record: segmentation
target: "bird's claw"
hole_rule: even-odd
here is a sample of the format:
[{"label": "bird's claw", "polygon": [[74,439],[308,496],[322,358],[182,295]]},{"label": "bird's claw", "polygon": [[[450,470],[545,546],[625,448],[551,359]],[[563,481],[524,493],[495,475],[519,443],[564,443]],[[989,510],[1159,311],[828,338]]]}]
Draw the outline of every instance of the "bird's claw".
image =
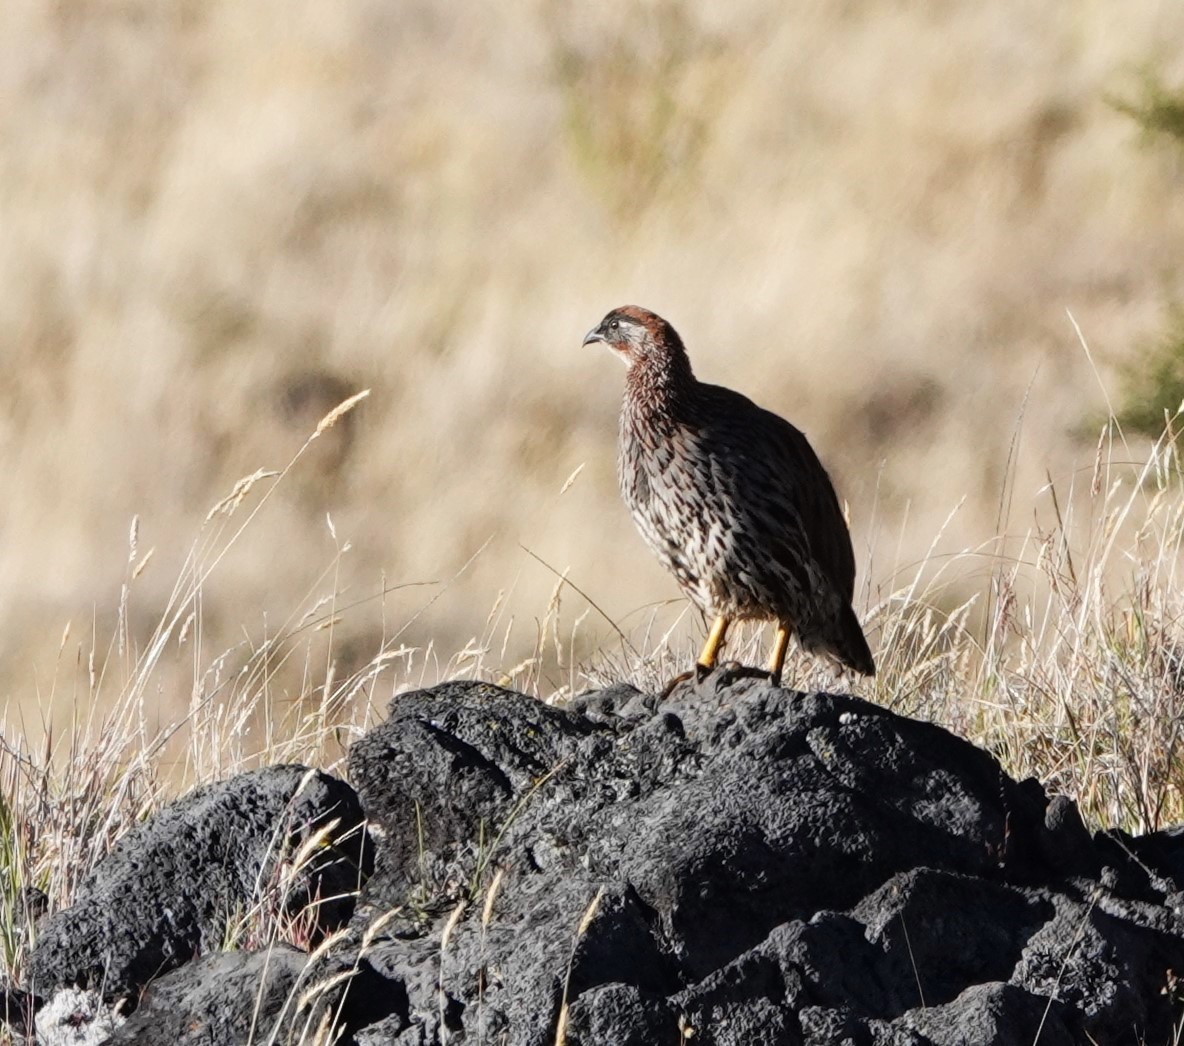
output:
[{"label": "bird's claw", "polygon": [[719,669],[720,676],[719,684],[725,686],[742,679],[756,679],[766,681],[775,687],[780,685],[779,673],[775,674],[767,670],[745,665],[735,661],[730,661],[722,664]]},{"label": "bird's claw", "polygon": [[678,685],[693,679],[696,689],[702,686],[713,674],[717,675],[715,687],[726,686],[743,679],[756,679],[766,681],[774,687],[780,687],[780,674],[763,669],[747,666],[735,661],[726,661],[710,667],[697,661],[693,669],[679,674],[669,681],[661,693],[661,700],[666,700]]},{"label": "bird's claw", "polygon": [[677,675],[670,680],[662,691],[660,696],[660,700],[666,700],[678,685],[693,678],[696,680],[696,686],[701,680],[698,674],[698,670],[700,666],[696,665],[696,670],[683,672]]},{"label": "bird's claw", "polygon": [[721,683],[728,684],[739,679],[761,679],[767,682],[773,682],[773,674],[762,668],[754,668],[750,665],[743,665],[738,661],[729,661],[720,667]]}]

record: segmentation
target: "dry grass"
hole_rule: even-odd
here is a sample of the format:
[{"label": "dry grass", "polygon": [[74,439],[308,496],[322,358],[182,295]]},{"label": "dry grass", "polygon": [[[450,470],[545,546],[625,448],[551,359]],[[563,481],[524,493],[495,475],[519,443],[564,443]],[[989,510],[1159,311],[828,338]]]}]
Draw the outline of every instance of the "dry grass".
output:
[{"label": "dry grass", "polygon": [[[577,344],[606,308],[631,300],[662,310],[684,333],[701,376],[749,391],[808,430],[850,502],[867,621],[882,670],[867,697],[944,724],[993,749],[1009,769],[1077,797],[1091,822],[1144,830],[1184,819],[1179,743],[1182,486],[1174,429],[1154,445],[1125,441],[1114,423],[1082,437],[1088,419],[1116,413],[1104,392],[1183,295],[1184,203],[1176,154],[1141,144],[1137,127],[1107,103],[1151,68],[1169,84],[1184,81],[1184,8],[1148,0],[1125,5],[807,4],[791,15],[750,0],[719,21],[709,5],[516,3],[480,12],[436,3],[183,3],[16,0],[0,5],[0,355],[0,453],[6,469],[0,528],[0,939],[5,971],[21,974],[20,887],[36,884],[61,906],[114,840],[180,790],[262,763],[297,760],[340,773],[345,748],[401,689],[459,675],[495,679],[553,701],[607,679],[655,685],[688,660],[698,623],[645,553],[616,497],[613,462],[619,372]],[[798,658],[787,671],[799,686],[834,685],[824,668]],[[334,407],[364,387],[373,394],[303,443]],[[758,635],[736,634],[737,649],[754,660]]]},{"label": "dry grass", "polygon": [[[940,723],[994,752],[1014,777],[1035,776],[1052,792],[1074,796],[1090,824],[1145,832],[1184,821],[1184,769],[1181,709],[1184,705],[1184,477],[1179,458],[1179,414],[1154,445],[1129,446],[1113,420],[1101,432],[1092,464],[1061,477],[1049,475],[1025,526],[951,553],[937,553],[943,535],[935,534],[929,553],[914,561],[897,560],[880,575],[865,565],[862,576],[884,576],[883,584],[867,584],[857,604],[876,653],[879,675],[872,681],[854,681],[855,691],[900,713]],[[661,610],[650,610],[647,625],[603,651],[582,669],[589,683],[606,684],[625,677],[651,690],[695,657],[676,622],[660,627]],[[825,664],[791,648],[785,679],[802,690],[850,686]],[[771,636],[768,629],[736,629],[728,655],[759,665]]]},{"label": "dry grass", "polygon": [[[131,611],[143,555],[135,526],[130,535],[125,584],[110,637],[95,631],[82,657],[61,659],[44,696],[106,713],[80,717],[66,728],[11,719],[0,724],[0,902],[4,972],[19,979],[29,941],[19,909],[27,885],[46,891],[55,907],[68,904],[79,883],[119,837],[181,790],[263,763],[304,762],[341,775],[347,744],[372,724],[392,694],[449,677],[488,677],[556,702],[587,686],[624,679],[653,688],[692,659],[684,604],[661,604],[612,625],[612,637],[586,658],[582,631],[602,612],[561,575],[541,616],[528,625],[532,655],[513,666],[505,658],[515,643],[515,623],[495,604],[479,639],[449,659],[403,641],[411,616],[387,622],[384,637],[356,671],[338,677],[335,643],[343,621],[366,610],[365,602],[343,600],[336,569],[349,544],[341,542],[298,609],[276,624],[266,622],[231,650],[215,651],[203,639],[204,592],[251,530],[265,526],[267,503],[297,477],[311,446],[361,400],[356,397],[331,413],[285,468],[267,476],[255,472],[206,513],[164,614],[152,629],[140,634]],[[862,576],[886,576],[884,585],[865,584],[863,615],[877,643],[879,675],[860,692],[903,713],[933,719],[994,750],[1013,776],[1034,775],[1053,791],[1076,796],[1089,823],[1142,831],[1184,820],[1184,763],[1180,758],[1180,704],[1184,681],[1180,626],[1184,481],[1176,439],[1177,415],[1154,446],[1128,447],[1114,421],[1103,428],[1090,466],[1045,482],[1030,526],[952,555],[934,553],[878,571],[865,563]],[[284,885],[302,857],[287,856],[244,910],[227,913],[226,942],[308,942],[306,925],[284,915]],[[190,664],[188,712],[173,722],[161,718],[156,703],[162,678],[174,676],[176,658]],[[800,688],[836,686],[827,666],[795,652],[786,674]],[[738,629],[730,655],[757,662],[762,634]],[[295,660],[303,682],[297,694],[277,695],[273,678]],[[481,850],[471,901],[480,895],[497,843]],[[950,588],[972,593],[950,611]],[[447,586],[424,601],[448,596]]]},{"label": "dry grass", "polygon": [[[310,587],[307,567],[333,553],[325,511],[352,545],[334,569],[348,601],[372,594],[379,573],[403,582],[453,579],[479,548],[485,551],[405,633],[410,645],[460,649],[503,587],[507,614],[529,619],[545,601],[554,579],[519,547],[525,544],[588,591],[614,620],[671,591],[660,570],[643,559],[615,494],[612,459],[620,375],[609,358],[578,349],[581,336],[609,307],[631,300],[659,309],[684,332],[701,375],[744,389],[801,424],[835,471],[872,564],[921,558],[952,504],[967,499],[944,533],[945,551],[991,534],[1005,475],[1024,504],[1044,479],[1077,466],[1082,422],[1105,407],[1065,309],[1081,322],[1107,375],[1159,329],[1181,284],[1184,207],[1175,152],[1144,144],[1136,123],[1106,102],[1133,93],[1149,67],[1171,85],[1184,79],[1184,8],[1154,0],[1118,5],[813,4],[786,10],[761,0],[732,5],[725,20],[709,4],[513,2],[478,12],[432,0],[314,3],[13,0],[0,6],[0,354],[6,370],[0,393],[0,692],[31,706],[29,677],[53,675],[62,630],[109,632],[123,571],[110,552],[138,514],[143,545],[160,550],[137,580],[132,624],[144,629],[163,615],[194,518],[256,467],[278,468],[325,410],[361,387],[375,390],[365,407],[325,438],[203,594],[205,642],[226,650],[256,614],[286,615]],[[343,623],[342,670],[354,670],[383,635],[380,615],[353,615]],[[178,664],[156,698],[168,720],[184,713],[188,670]],[[389,613],[409,617],[421,593],[404,589],[387,599]],[[1024,438],[1014,461],[1007,454],[1025,397]],[[585,653],[610,631],[590,618]],[[580,463],[587,466],[563,499],[555,491]],[[510,659],[530,657],[532,642],[524,630]],[[295,692],[299,672],[276,676]]]}]

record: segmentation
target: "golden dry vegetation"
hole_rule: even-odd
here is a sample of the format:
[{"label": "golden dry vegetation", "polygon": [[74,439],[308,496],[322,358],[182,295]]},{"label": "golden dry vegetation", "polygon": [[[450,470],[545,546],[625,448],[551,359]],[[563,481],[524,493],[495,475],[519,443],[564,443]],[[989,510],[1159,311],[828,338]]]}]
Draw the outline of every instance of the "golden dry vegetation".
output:
[{"label": "golden dry vegetation", "polygon": [[[661,311],[683,332],[700,376],[746,391],[806,429],[849,502],[863,585],[858,602],[886,670],[872,695],[963,729],[1008,755],[1013,769],[1103,791],[1093,813],[1153,822],[1134,794],[1083,781],[1095,764],[1094,733],[1069,757],[1057,747],[1077,675],[1058,675],[1057,703],[1009,708],[1005,635],[1023,666],[1061,670],[1064,650],[1108,694],[1104,651],[1138,607],[1158,601],[1144,667],[1154,681],[1172,658],[1177,505],[1173,448],[1100,436],[1124,361],[1160,331],[1184,280],[1180,155],[1149,143],[1112,101],[1135,92],[1145,74],[1184,80],[1184,6],[1168,3],[798,3],[502,3],[89,0],[9,0],[0,7],[0,456],[0,687],[10,743],[120,708],[143,738],[198,708],[218,708],[222,729],[251,717],[210,697],[253,693],[272,724],[357,703],[379,709],[394,685],[463,671],[506,679],[545,695],[615,672],[649,680],[684,652],[699,627],[637,538],[614,489],[615,415],[623,376],[609,356],[580,348],[581,335],[610,307],[632,301]],[[279,486],[260,476],[231,514],[206,515],[245,475],[284,468],[333,406],[362,388],[372,394],[306,448]],[[185,765],[199,777],[237,763],[195,747]],[[334,689],[356,671],[382,685]],[[1151,582],[1135,567],[1150,546]],[[1119,721],[1102,707],[1100,733]]]},{"label": "golden dry vegetation", "polygon": [[[701,628],[635,535],[614,487],[618,364],[579,341],[609,307],[631,301],[659,310],[683,332],[700,376],[742,389],[806,429],[850,505],[864,619],[882,671],[859,691],[902,712],[934,719],[992,748],[1009,770],[1076,797],[1090,823],[1148,830],[1184,819],[1181,737],[1184,498],[1174,419],[1155,443],[1122,431],[1113,418],[1142,347],[1161,338],[1184,291],[1181,153],[1147,139],[1121,106],[1150,76],[1184,84],[1184,6],[1159,0],[1082,4],[863,2],[691,4],[511,2],[485,6],[390,0],[7,0],[0,4],[0,736],[0,974],[19,979],[29,938],[21,929],[22,886],[39,885],[59,907],[112,842],[180,788],[262,762],[302,760],[341,773],[343,749],[399,688],[458,674],[501,680],[548,699],[621,677],[652,687],[686,663]],[[800,686],[835,685],[826,667],[795,656],[786,676]],[[755,660],[760,636],[749,630],[736,652]]]}]

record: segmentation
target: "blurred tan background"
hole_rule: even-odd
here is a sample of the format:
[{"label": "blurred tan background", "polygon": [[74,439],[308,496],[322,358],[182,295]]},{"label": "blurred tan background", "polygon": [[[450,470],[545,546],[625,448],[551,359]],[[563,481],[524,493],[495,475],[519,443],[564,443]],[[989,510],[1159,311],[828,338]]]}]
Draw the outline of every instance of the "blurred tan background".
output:
[{"label": "blurred tan background", "polygon": [[[1005,479],[1013,491],[1005,529],[1027,528],[1049,474],[1065,483],[1092,463],[1099,425],[1123,361],[1159,332],[1181,288],[1184,211],[1179,154],[1150,144],[1110,100],[1133,90],[1148,71],[1178,83],[1184,76],[1184,5],[1177,2],[826,2],[458,4],[427,0],[5,0],[0,9],[0,704],[47,696],[57,663],[95,642],[102,656],[116,623],[132,516],[140,516],[139,554],[156,549],[128,601],[133,643],[145,642],[210,507],[256,468],[282,468],[330,407],[362,387],[372,396],[313,447],[204,587],[201,647],[210,656],[266,631],[335,586],[343,604],[405,582],[446,581],[484,549],[451,585],[397,590],[346,615],[336,637],[344,671],[374,654],[384,636],[447,656],[498,631],[486,663],[507,668],[531,653],[556,580],[522,545],[575,582],[624,628],[645,626],[645,606],[677,594],[636,536],[616,493],[614,463],[620,365],[579,341],[610,307],[634,302],[661,312],[682,332],[699,376],[743,390],[805,429],[850,503],[865,604],[926,552],[956,505],[939,544],[960,549],[996,535]],[[609,629],[594,612],[579,627],[583,650]]]}]

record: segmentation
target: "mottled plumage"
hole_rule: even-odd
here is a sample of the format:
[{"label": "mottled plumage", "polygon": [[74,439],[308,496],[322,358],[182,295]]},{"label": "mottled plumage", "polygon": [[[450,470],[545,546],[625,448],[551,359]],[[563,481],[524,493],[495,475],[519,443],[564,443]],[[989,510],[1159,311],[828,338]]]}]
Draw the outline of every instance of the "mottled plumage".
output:
[{"label": "mottled plumage", "polygon": [[769,673],[778,680],[789,633],[807,650],[830,655],[859,673],[874,674],[874,662],[852,607],[855,565],[849,533],[831,481],[803,434],[788,422],[730,390],[696,380],[680,338],[669,324],[649,311],[631,305],[610,312],[584,342],[603,342],[627,363],[626,389],[620,420],[618,472],[622,494],[644,539],[693,602],[717,622],[699,663],[710,669],[730,621],[756,619],[777,621],[780,630]]}]

